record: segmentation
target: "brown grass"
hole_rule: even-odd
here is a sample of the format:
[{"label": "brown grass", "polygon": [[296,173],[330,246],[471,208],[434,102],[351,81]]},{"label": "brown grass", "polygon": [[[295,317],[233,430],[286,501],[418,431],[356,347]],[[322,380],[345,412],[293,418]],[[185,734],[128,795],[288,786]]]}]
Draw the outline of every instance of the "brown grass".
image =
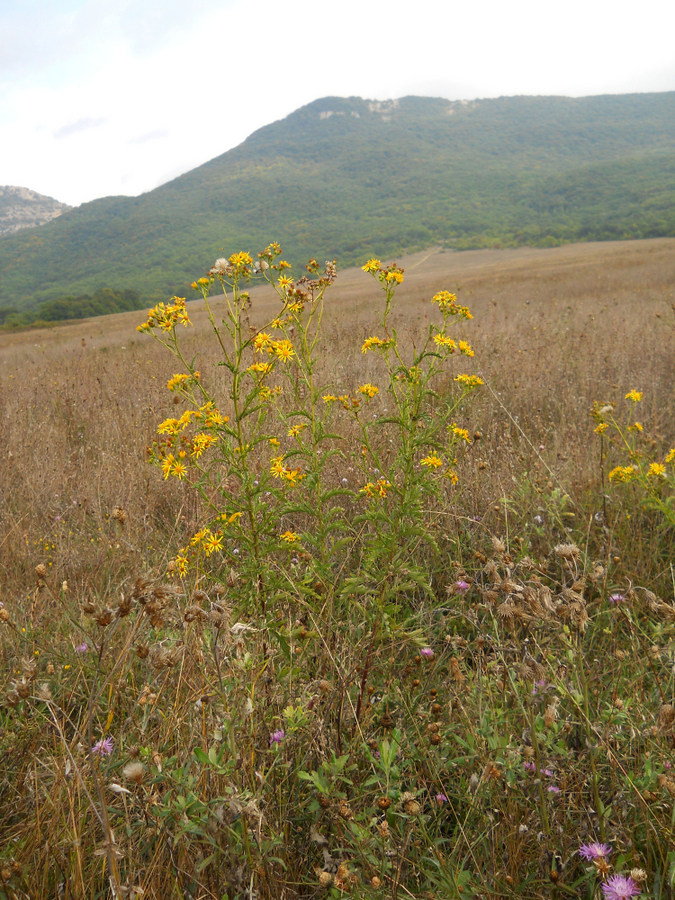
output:
[{"label": "brown grass", "polygon": [[[423,253],[402,261],[407,276],[398,298],[397,328],[410,333],[425,330],[433,314],[428,301],[433,292],[444,287],[458,292],[476,318],[463,329],[477,352],[471,364],[488,383],[465,425],[484,434],[472,452],[473,477],[462,491],[462,513],[494,520],[500,497],[509,496],[524,474],[538,491],[558,487],[576,499],[598,487],[597,447],[587,414],[593,400],[619,399],[634,386],[646,393],[641,415],[658,445],[673,442],[675,240],[654,241],[576,245],[553,249]],[[0,481],[5,499],[0,516],[3,559],[0,589],[16,603],[32,589],[34,564],[44,560],[58,580],[67,579],[75,589],[101,591],[101,574],[111,581],[127,572],[152,569],[167,559],[196,515],[191,499],[143,461],[157,424],[171,412],[171,398],[164,385],[173,372],[170,356],[135,328],[143,315],[131,312],[22,334],[0,334],[0,412],[4,426]],[[325,355],[327,379],[343,390],[374,375],[372,356],[359,353],[360,343],[375,327],[379,298],[372,280],[358,269],[342,272],[328,297]],[[204,370],[213,359],[199,300],[189,304],[195,327],[186,337],[188,355],[195,354]],[[252,321],[260,327],[275,314],[278,300],[271,290],[253,290]],[[123,530],[110,517],[116,505],[129,514]]]}]

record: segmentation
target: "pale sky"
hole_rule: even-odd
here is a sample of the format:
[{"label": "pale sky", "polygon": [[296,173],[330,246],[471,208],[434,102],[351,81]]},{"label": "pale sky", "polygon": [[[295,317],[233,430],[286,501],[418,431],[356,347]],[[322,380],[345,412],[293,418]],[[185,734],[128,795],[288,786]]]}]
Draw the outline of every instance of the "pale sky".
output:
[{"label": "pale sky", "polygon": [[0,184],[27,187],[72,205],[115,194],[135,195],[150,190],[238,145],[252,132],[327,94],[385,100],[413,94],[458,100],[523,94],[576,96],[675,90],[675,1],[645,0],[638,4],[617,0],[460,0],[339,0],[107,0],[0,0]]}]

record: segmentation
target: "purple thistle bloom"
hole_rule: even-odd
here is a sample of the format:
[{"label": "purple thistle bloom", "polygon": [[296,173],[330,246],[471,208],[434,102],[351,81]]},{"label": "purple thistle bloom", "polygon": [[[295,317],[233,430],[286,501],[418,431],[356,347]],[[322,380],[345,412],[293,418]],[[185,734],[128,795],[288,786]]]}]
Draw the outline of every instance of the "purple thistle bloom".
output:
[{"label": "purple thistle bloom", "polygon": [[82,642],[82,643],[74,647],[74,651],[79,654],[81,654],[86,653],[89,648],[88,649],[88,644],[86,642]]},{"label": "purple thistle bloom", "polygon": [[556,794],[560,792],[560,788],[559,787],[555,785],[549,784],[547,787],[547,791],[550,793],[554,793]]},{"label": "purple thistle bloom", "polygon": [[444,803],[448,802],[448,800],[447,796],[443,793],[439,792],[436,796],[436,801],[439,805],[443,805]]},{"label": "purple thistle bloom", "polygon": [[601,885],[605,900],[628,900],[640,894],[641,890],[639,886],[630,876],[626,876],[619,874],[615,874]]},{"label": "purple thistle bloom", "polygon": [[455,587],[457,591],[463,592],[469,589],[470,585],[466,580],[460,579],[455,582]]},{"label": "purple thistle bloom", "polygon": [[276,744],[277,745],[281,743],[285,737],[285,733],[283,729],[278,729],[271,733],[269,739],[270,743],[270,747]]},{"label": "purple thistle bloom", "polygon": [[113,750],[113,742],[111,736],[106,738],[103,738],[96,742],[91,749],[91,754],[97,754],[102,757],[109,756]]},{"label": "purple thistle bloom", "polygon": [[420,654],[423,658],[428,659],[434,659],[434,652],[432,648],[428,647],[423,647],[425,648],[420,649]]},{"label": "purple thistle bloom", "polygon": [[625,598],[621,593],[614,593],[608,597],[610,603],[615,604],[619,604],[623,602]]},{"label": "purple thistle bloom", "polygon": [[579,849],[579,855],[584,859],[589,861],[600,858],[605,858],[609,856],[612,850],[611,845],[592,842],[594,843],[582,844]]}]

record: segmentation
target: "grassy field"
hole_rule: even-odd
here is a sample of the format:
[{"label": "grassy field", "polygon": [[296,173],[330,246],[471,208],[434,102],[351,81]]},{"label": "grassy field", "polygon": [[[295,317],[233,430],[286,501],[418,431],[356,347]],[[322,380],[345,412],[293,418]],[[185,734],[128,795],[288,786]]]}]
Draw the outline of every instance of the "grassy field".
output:
[{"label": "grassy field", "polygon": [[[383,383],[383,354],[361,352],[365,340],[380,329],[382,299],[379,285],[360,269],[341,272],[327,293],[312,377],[336,395],[379,384],[362,417],[386,422],[370,448],[359,416],[325,413],[333,433],[324,457],[299,441],[281,449],[319,467],[298,487],[298,503],[268,489],[289,542],[256,557],[244,528],[178,578],[175,562],[217,508],[245,517],[246,475],[226,454],[197,490],[195,477],[166,477],[148,461],[159,423],[183,412],[182,398],[165,387],[179,369],[167,350],[135,329],[144,317],[129,313],[13,335],[0,333],[0,407],[3,425],[0,467],[0,650],[4,662],[0,714],[0,897],[294,898],[299,897],[592,897],[597,895],[671,898],[675,892],[674,730],[673,465],[662,464],[675,444],[675,239],[558,247],[554,249],[420,253],[405,260],[388,327],[401,346],[420,348],[437,312],[429,299],[446,288],[473,314],[459,329],[476,356],[448,356],[407,436],[441,419],[459,372],[479,375],[484,385],[454,400],[452,422],[468,435],[452,464],[457,483],[411,472],[415,513],[405,524],[405,438],[389,423],[399,382]],[[232,423],[241,416],[201,299],[186,304],[193,327],[182,334],[185,358]],[[242,326],[249,338],[264,330],[282,307],[272,288],[254,286]],[[363,505],[363,483],[386,473],[402,507]],[[310,382],[279,410],[284,429],[302,421]],[[325,487],[326,519],[310,508],[317,480]],[[598,425],[600,408],[618,425],[614,439]],[[269,452],[254,446],[249,465],[265,468]],[[638,468],[622,481],[615,471],[633,462]],[[226,301],[214,299],[217,320]]]}]

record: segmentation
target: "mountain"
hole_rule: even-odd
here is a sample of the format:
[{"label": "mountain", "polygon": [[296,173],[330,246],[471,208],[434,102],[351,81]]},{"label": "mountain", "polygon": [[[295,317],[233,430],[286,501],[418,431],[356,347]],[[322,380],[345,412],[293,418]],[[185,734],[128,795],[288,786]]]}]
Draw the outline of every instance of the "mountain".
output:
[{"label": "mountain", "polygon": [[675,235],[675,92],[578,98],[552,97],[511,97],[459,102],[414,96],[386,102],[331,97],[320,99],[255,132],[243,144],[162,186],[137,198],[109,197],[72,209],[42,227],[0,238],[0,317],[11,323],[40,316],[47,301],[67,299],[58,307],[77,315],[78,299],[106,289],[121,294],[136,291],[142,306],[176,293],[190,296],[188,284],[206,270],[214,258],[242,249],[254,251],[277,239],[293,262],[337,257],[340,266],[355,264],[371,254],[387,258],[433,245],[457,248],[513,246],[520,244],[550,246],[565,242]]},{"label": "mountain", "polygon": [[41,225],[60,215],[71,207],[52,198],[40,194],[24,187],[8,186],[0,186],[0,236]]}]

